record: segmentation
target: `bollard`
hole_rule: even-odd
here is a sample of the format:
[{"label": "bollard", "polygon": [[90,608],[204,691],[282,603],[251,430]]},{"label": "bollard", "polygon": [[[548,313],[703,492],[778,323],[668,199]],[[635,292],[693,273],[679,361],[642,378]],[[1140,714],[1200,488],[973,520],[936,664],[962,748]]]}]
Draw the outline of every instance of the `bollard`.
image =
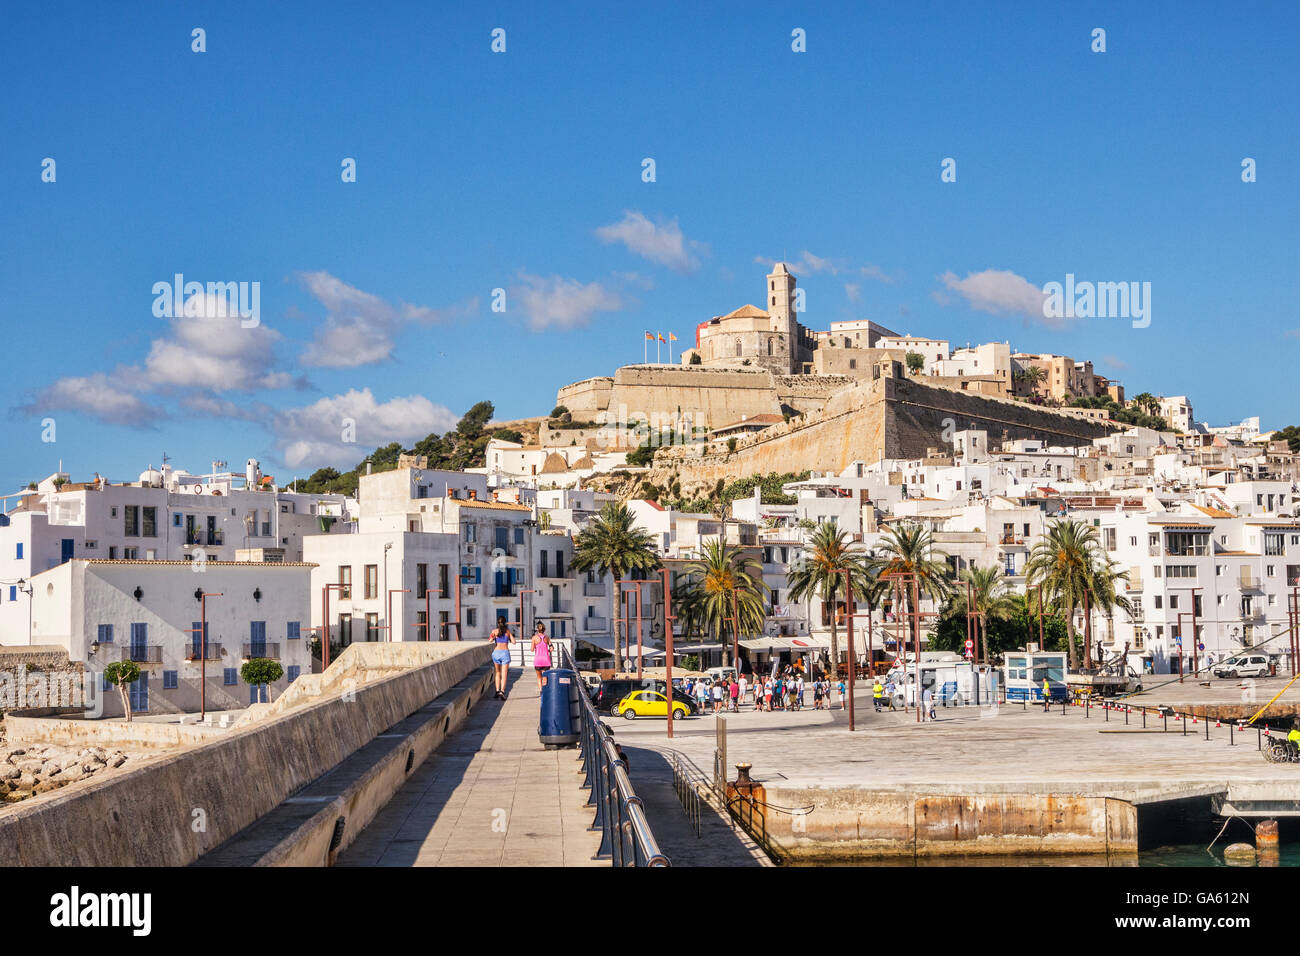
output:
[{"label": "bollard", "polygon": [[1103,708],[1105,715],[1105,721],[1108,722],[1109,718],[1110,707],[1108,702],[1103,701]]},{"label": "bollard", "polygon": [[1146,719],[1147,713],[1145,707],[1141,708],[1143,728],[1146,729]]},{"label": "bollard", "polygon": [[1205,738],[1207,742],[1210,739],[1209,734],[1209,726],[1208,719],[1205,723]]},{"label": "bollard", "polygon": [[1182,715],[1181,714],[1182,734],[1184,737],[1187,733],[1187,727],[1186,714]]},{"label": "bollard", "polygon": [[1163,722],[1163,732],[1167,732],[1167,728],[1168,712],[1163,710],[1161,711]]},{"label": "bollard", "polygon": [[1230,733],[1230,746],[1234,746],[1234,725],[1231,721],[1228,726]]},{"label": "bollard", "polygon": [[1131,708],[1126,705],[1125,708],[1125,725],[1127,726],[1129,723],[1129,715]]},{"label": "bollard", "polygon": [[1256,847],[1260,864],[1264,866],[1279,866],[1279,849],[1278,824],[1276,820],[1271,819],[1262,821],[1256,826]]},{"label": "bollard", "polygon": [[1084,707],[1085,711],[1085,719],[1089,718],[1090,714],[1090,697],[1085,699]]}]

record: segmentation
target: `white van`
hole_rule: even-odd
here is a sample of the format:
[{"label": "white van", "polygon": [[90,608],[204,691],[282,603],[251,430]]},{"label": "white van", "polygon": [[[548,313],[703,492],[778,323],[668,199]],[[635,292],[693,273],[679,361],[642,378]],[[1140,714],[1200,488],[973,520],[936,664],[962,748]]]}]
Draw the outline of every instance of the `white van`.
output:
[{"label": "white van", "polygon": [[1248,653],[1232,657],[1214,666],[1212,671],[1216,677],[1225,678],[1257,677],[1268,676],[1270,672],[1269,661],[1267,655],[1260,653]]},{"label": "white van", "polygon": [[729,680],[737,676],[735,668],[728,666],[716,667],[710,668],[705,672],[712,683],[725,678]]}]

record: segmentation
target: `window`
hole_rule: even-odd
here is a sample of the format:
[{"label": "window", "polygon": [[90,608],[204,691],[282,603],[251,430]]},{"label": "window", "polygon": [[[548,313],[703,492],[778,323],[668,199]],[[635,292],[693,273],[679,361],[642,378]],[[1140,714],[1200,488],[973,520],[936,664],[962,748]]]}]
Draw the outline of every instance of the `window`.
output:
[{"label": "window", "polygon": [[291,683],[297,679],[301,672],[301,667],[298,665],[290,665],[287,669],[287,680]]},{"label": "window", "polygon": [[440,640],[447,640],[449,636],[448,632],[449,622],[449,612],[443,611],[439,611],[439,630],[438,635]]},{"label": "window", "polygon": [[174,670],[163,670],[163,690],[172,690],[177,689],[178,683],[177,677],[178,672]]},{"label": "window", "polygon": [[473,628],[477,626],[477,609],[471,607],[466,609],[466,626]]},{"label": "window", "polygon": [[466,543],[474,543],[476,540],[476,525],[472,524],[465,524],[465,539]]},{"label": "window", "polygon": [[23,559],[23,550],[24,546],[22,542],[16,542],[16,559]]},{"label": "window", "polygon": [[1117,539],[1116,530],[1113,526],[1102,529],[1103,543],[1104,550],[1112,551],[1116,550],[1117,544]]},{"label": "window", "polygon": [[514,542],[516,545],[520,545],[524,544],[525,534],[523,527],[518,527],[514,529]]},{"label": "window", "polygon": [[113,624],[99,624],[97,628],[97,639],[100,644],[113,643]]},{"label": "window", "polygon": [[227,686],[235,685],[237,682],[237,668],[223,668],[223,684]]},{"label": "window", "polygon": [[1203,556],[1208,553],[1209,537],[1209,532],[1169,532],[1166,536],[1166,552],[1172,556]]},{"label": "window", "polygon": [[183,515],[180,513],[174,513],[173,516],[173,527],[181,527],[182,523]]},{"label": "window", "polygon": [[300,621],[289,621],[287,624],[287,640],[297,640],[301,638]]},{"label": "window", "polygon": [[445,564],[439,564],[439,589],[441,598],[447,598],[449,594],[449,565]]},{"label": "window", "polygon": [[1161,609],[1163,606],[1163,600],[1161,595],[1155,595],[1154,598],[1154,605],[1155,609]]},{"label": "window", "polygon": [[111,560],[117,560],[117,550],[118,550],[116,546],[110,546],[109,551],[108,558]]},{"label": "window", "polygon": [[1166,578],[1195,578],[1197,569],[1194,565],[1170,565],[1165,567],[1165,574]]},{"label": "window", "polygon": [[416,567],[416,580],[415,597],[422,599],[428,589],[428,567],[427,563],[418,563]]},{"label": "window", "polygon": [[352,570],[351,566],[339,566],[338,571],[338,583],[342,586],[339,592],[340,599],[351,599]]},{"label": "window", "polygon": [[428,621],[426,612],[422,610],[416,612],[417,616],[416,629],[416,640],[425,641],[431,639],[427,632]]},{"label": "window", "polygon": [[1275,571],[1275,565],[1270,564],[1266,566],[1266,576],[1274,576],[1276,572]]},{"label": "window", "polygon": [[344,647],[349,646],[352,642],[352,614],[340,614],[338,620],[338,638],[340,645]]},{"label": "window", "polygon": [[123,547],[123,560],[138,560],[139,550],[137,547]]},{"label": "window", "polygon": [[17,590],[16,586],[10,586],[9,591],[9,601],[17,601]]},{"label": "window", "polygon": [[142,508],[143,518],[143,537],[157,537],[156,518],[156,507],[147,506]]},{"label": "window", "polygon": [[507,551],[509,547],[509,528],[500,526],[494,529],[495,547],[503,552]]},{"label": "window", "polygon": [[1284,535],[1280,533],[1265,533],[1264,538],[1264,554],[1267,556],[1279,556],[1284,554]]},{"label": "window", "polygon": [[548,568],[548,551],[542,548],[539,552],[540,556],[539,577],[549,577]]},{"label": "window", "polygon": [[364,599],[373,599],[378,597],[378,565],[366,565],[364,568]]},{"label": "window", "polygon": [[367,613],[365,617],[366,625],[366,642],[372,642],[378,641],[379,637],[378,613]]},{"label": "window", "polygon": [[124,506],[124,536],[139,537],[139,506]]},{"label": "window", "polygon": [[1170,609],[1177,609],[1179,606],[1179,597],[1176,595],[1171,595],[1169,601],[1169,605]]},{"label": "window", "polygon": [[1162,576],[1162,565],[1155,565],[1153,568],[1153,577],[1158,578]]}]

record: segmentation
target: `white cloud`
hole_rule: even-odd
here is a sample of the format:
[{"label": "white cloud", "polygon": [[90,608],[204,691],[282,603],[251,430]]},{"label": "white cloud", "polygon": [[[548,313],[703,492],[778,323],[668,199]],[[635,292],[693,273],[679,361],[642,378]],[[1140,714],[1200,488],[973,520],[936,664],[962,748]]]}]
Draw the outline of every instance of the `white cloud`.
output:
[{"label": "white cloud", "polygon": [[518,276],[521,284],[510,289],[509,301],[520,303],[527,323],[532,330],[539,331],[552,327],[564,329],[586,325],[596,313],[615,311],[622,309],[625,303],[621,293],[598,282],[582,283],[577,280],[558,276],[540,277],[521,272]]},{"label": "white cloud", "polygon": [[406,324],[416,324],[427,327],[478,311],[478,299],[455,307],[442,310],[404,303],[392,304],[372,294],[353,287],[324,271],[298,274],[307,291],[326,308],[327,317],[302,355],[303,364],[309,366],[350,368],[387,361],[392,355],[395,337]]},{"label": "white cloud", "polygon": [[825,272],[837,276],[842,272],[849,272],[878,281],[890,283],[894,280],[876,265],[853,267],[848,260],[841,258],[836,259],[818,256],[804,249],[797,260],[780,260],[765,256],[755,256],[754,262],[771,265],[778,261],[785,261],[789,269],[795,276],[808,275]]},{"label": "white cloud", "polygon": [[[963,297],[969,306],[975,309],[995,314],[1018,314],[1029,320],[1057,327],[1064,323],[1044,316],[1043,305],[1046,297],[1042,290],[1011,270],[990,270],[972,273],[960,280],[953,272],[947,272],[939,277],[947,289]],[[936,300],[946,302],[948,298],[941,292],[935,295]]]},{"label": "white cloud", "polygon": [[707,254],[709,248],[704,243],[688,239],[683,235],[676,219],[665,223],[653,223],[638,211],[625,211],[622,221],[595,229],[596,236],[604,243],[622,242],[630,251],[648,260],[665,266],[677,272],[693,272],[699,268],[700,257]]},{"label": "white cloud", "polygon": [[861,301],[861,286],[857,283],[845,283],[844,288],[849,301],[853,303],[857,303]]},{"label": "white cloud", "polygon": [[1130,368],[1130,363],[1119,356],[1111,354],[1103,355],[1102,362],[1108,366],[1117,370],[1126,370]]},{"label": "white cloud", "polygon": [[[396,441],[406,445],[425,437],[431,432],[443,432],[453,427],[460,418],[454,412],[419,395],[393,398],[386,402],[377,402],[369,387],[321,399],[307,406],[282,410],[273,415],[270,425],[285,464],[290,468],[331,466],[351,467],[371,449]],[[353,423],[349,433],[353,441],[344,441],[348,419]]]},{"label": "white cloud", "polygon": [[280,334],[262,324],[246,328],[237,314],[227,311],[222,315],[218,298],[204,294],[202,304],[196,295],[186,302],[184,315],[169,320],[173,338],[154,340],[145,361],[144,373],[149,385],[205,388],[217,392],[286,387],[293,381],[289,375],[269,371],[274,362],[274,345],[280,338]]},{"label": "white cloud", "polygon": [[41,415],[55,411],[70,411],[83,413],[106,423],[137,426],[148,425],[165,416],[164,412],[154,408],[139,396],[129,382],[131,374],[113,375],[97,372],[85,377],[63,377],[39,392],[32,401],[18,410],[29,415]]}]

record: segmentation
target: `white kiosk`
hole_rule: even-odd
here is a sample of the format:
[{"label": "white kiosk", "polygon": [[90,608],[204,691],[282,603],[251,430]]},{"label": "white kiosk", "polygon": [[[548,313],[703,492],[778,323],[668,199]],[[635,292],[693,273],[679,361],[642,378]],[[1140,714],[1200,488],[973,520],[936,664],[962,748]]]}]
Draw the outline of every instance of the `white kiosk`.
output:
[{"label": "white kiosk", "polygon": [[1066,653],[1041,651],[1032,645],[1030,651],[1006,653],[1004,669],[1007,702],[1024,701],[1041,703],[1043,699],[1043,680],[1049,681],[1051,700],[1065,700],[1068,692],[1066,664]]}]

